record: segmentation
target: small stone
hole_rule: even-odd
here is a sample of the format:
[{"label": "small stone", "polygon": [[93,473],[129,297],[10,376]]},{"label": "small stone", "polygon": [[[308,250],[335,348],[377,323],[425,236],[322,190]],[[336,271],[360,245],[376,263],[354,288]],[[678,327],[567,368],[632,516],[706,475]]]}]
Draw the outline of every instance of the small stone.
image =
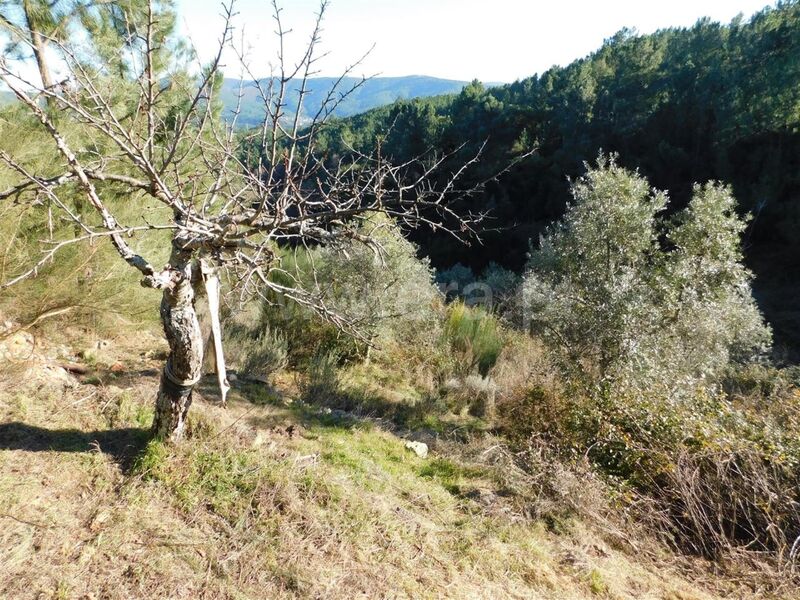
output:
[{"label": "small stone", "polygon": [[426,444],[430,450],[435,450],[439,440],[436,431],[423,429],[410,432],[406,437],[410,440]]},{"label": "small stone", "polygon": [[124,365],[120,362],[115,362],[110,368],[111,372],[118,374],[123,372],[126,370],[125,369]]},{"label": "small stone", "polygon": [[428,445],[422,442],[412,441],[407,441],[405,444],[405,448],[415,453],[418,457],[422,458],[426,458],[428,454]]},{"label": "small stone", "polygon": [[71,388],[76,386],[77,382],[66,369],[56,365],[44,364],[40,366],[32,368],[30,378],[41,383],[39,384],[57,388]]},{"label": "small stone", "polygon": [[0,354],[9,358],[18,359],[25,359],[30,358],[34,350],[34,338],[30,333],[23,331],[18,331],[0,342]]}]

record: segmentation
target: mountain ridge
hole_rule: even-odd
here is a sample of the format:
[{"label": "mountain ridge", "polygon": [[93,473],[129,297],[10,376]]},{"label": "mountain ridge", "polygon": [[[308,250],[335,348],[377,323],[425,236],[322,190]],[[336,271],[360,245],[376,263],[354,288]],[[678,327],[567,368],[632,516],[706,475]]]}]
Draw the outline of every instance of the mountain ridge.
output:
[{"label": "mountain ridge", "polygon": [[[348,117],[401,100],[453,94],[458,93],[471,82],[423,75],[409,75],[403,76],[366,78],[343,77],[336,92],[340,95],[357,86],[339,105],[332,113],[335,117]],[[232,118],[238,99],[240,84],[243,93],[241,110],[237,120],[237,126],[243,128],[259,126],[263,117],[264,111],[255,81],[226,78],[222,84],[221,97],[224,113],[228,119]],[[300,119],[307,123],[323,103],[332,86],[338,81],[339,77],[314,77],[307,80],[307,94],[304,101],[304,110]],[[296,105],[300,80],[296,79],[288,84],[287,114],[292,115],[291,108]],[[265,77],[256,81],[268,85],[270,77]],[[501,84],[489,81],[485,86],[490,87]]]}]

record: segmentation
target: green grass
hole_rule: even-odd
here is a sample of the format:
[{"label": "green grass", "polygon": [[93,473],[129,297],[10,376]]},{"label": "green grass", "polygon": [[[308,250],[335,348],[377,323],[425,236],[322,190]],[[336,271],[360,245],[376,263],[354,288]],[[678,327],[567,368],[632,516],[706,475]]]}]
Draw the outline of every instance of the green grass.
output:
[{"label": "green grass", "polygon": [[486,313],[482,308],[471,308],[461,302],[455,302],[449,308],[445,326],[445,335],[454,351],[462,354],[467,373],[476,368],[480,374],[485,376],[497,361],[504,346],[504,342],[499,323],[493,315]]},{"label": "green grass", "polygon": [[[0,449],[0,544],[7,576],[0,574],[0,597],[172,597],[179,588],[189,597],[349,599],[355,597],[444,598],[513,597],[566,599],[602,595],[635,596],[707,598],[683,593],[692,586],[678,577],[667,578],[645,559],[609,549],[609,557],[585,554],[586,539],[599,544],[604,534],[579,519],[570,530],[557,533],[519,507],[536,508],[541,499],[532,488],[511,485],[501,463],[486,461],[499,440],[480,430],[453,436],[456,423],[441,413],[424,417],[425,432],[441,430],[441,440],[425,460],[404,448],[405,438],[390,431],[391,424],[283,398],[273,390],[268,401],[250,385],[234,390],[227,411],[198,395],[192,409],[187,440],[176,446],[154,441],[129,449],[89,444],[94,434],[126,435],[136,444],[147,435],[157,378],[142,382],[121,379],[114,387],[81,385],[61,393],[0,389],[0,412],[7,421],[20,421],[58,442],[58,450]],[[581,568],[564,565],[565,552],[581,556]],[[126,468],[119,452],[137,452],[134,466]],[[391,391],[390,375],[379,383]],[[631,578],[641,587],[626,589]],[[400,385],[397,400],[406,393]]]},{"label": "green grass", "polygon": [[449,492],[456,495],[461,494],[466,484],[473,480],[481,478],[486,476],[486,472],[477,468],[460,465],[450,460],[443,458],[434,458],[420,467],[418,471],[419,476],[425,478],[430,479],[440,484]]}]

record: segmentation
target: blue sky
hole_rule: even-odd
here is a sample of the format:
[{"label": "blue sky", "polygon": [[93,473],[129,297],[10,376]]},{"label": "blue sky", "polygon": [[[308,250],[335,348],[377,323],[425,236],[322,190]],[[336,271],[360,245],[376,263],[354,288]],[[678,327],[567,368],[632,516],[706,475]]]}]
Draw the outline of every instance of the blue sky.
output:
[{"label": "blue sky", "polygon": [[[672,0],[668,2],[625,0],[586,1],[575,0],[332,0],[325,20],[322,50],[331,53],[320,63],[321,75],[334,75],[374,45],[374,50],[358,70],[357,74],[390,76],[420,74],[456,79],[510,82],[540,72],[555,64],[564,65],[596,49],[603,41],[624,27],[632,27],[643,33],[670,26],[689,26],[705,15],[717,21],[728,22],[740,13],[748,17],[768,4],[769,0]],[[252,69],[260,76],[269,74],[269,62],[275,56],[274,25],[268,0],[238,0],[237,41],[244,32]],[[191,37],[201,56],[209,56],[219,35],[221,3],[217,0],[178,0],[181,30]],[[284,24],[294,30],[288,39],[288,54],[296,54],[309,33],[319,0],[282,0]],[[226,75],[235,76],[234,57],[229,55]]]}]

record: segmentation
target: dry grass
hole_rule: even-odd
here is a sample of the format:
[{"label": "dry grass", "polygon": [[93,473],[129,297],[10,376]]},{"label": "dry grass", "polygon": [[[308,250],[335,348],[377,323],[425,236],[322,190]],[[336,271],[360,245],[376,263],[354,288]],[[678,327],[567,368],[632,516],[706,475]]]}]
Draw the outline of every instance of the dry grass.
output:
[{"label": "dry grass", "polygon": [[[291,401],[291,390],[251,386],[235,389],[226,412],[215,405],[212,387],[205,387],[193,410],[192,437],[177,449],[146,441],[158,365],[149,348],[114,345],[97,362],[97,372],[71,388],[27,388],[8,378],[0,387],[0,598],[379,598],[714,598],[713,585],[696,583],[709,569],[701,562],[693,579],[681,574],[679,561],[668,555],[640,555],[576,510],[556,511],[552,493],[545,498],[528,472],[513,467],[515,459],[490,435],[444,439],[427,460],[406,452],[401,438],[369,421]],[[577,489],[588,490],[586,482],[561,474],[562,498],[574,502]],[[126,371],[115,373],[106,366],[122,361]]]}]

